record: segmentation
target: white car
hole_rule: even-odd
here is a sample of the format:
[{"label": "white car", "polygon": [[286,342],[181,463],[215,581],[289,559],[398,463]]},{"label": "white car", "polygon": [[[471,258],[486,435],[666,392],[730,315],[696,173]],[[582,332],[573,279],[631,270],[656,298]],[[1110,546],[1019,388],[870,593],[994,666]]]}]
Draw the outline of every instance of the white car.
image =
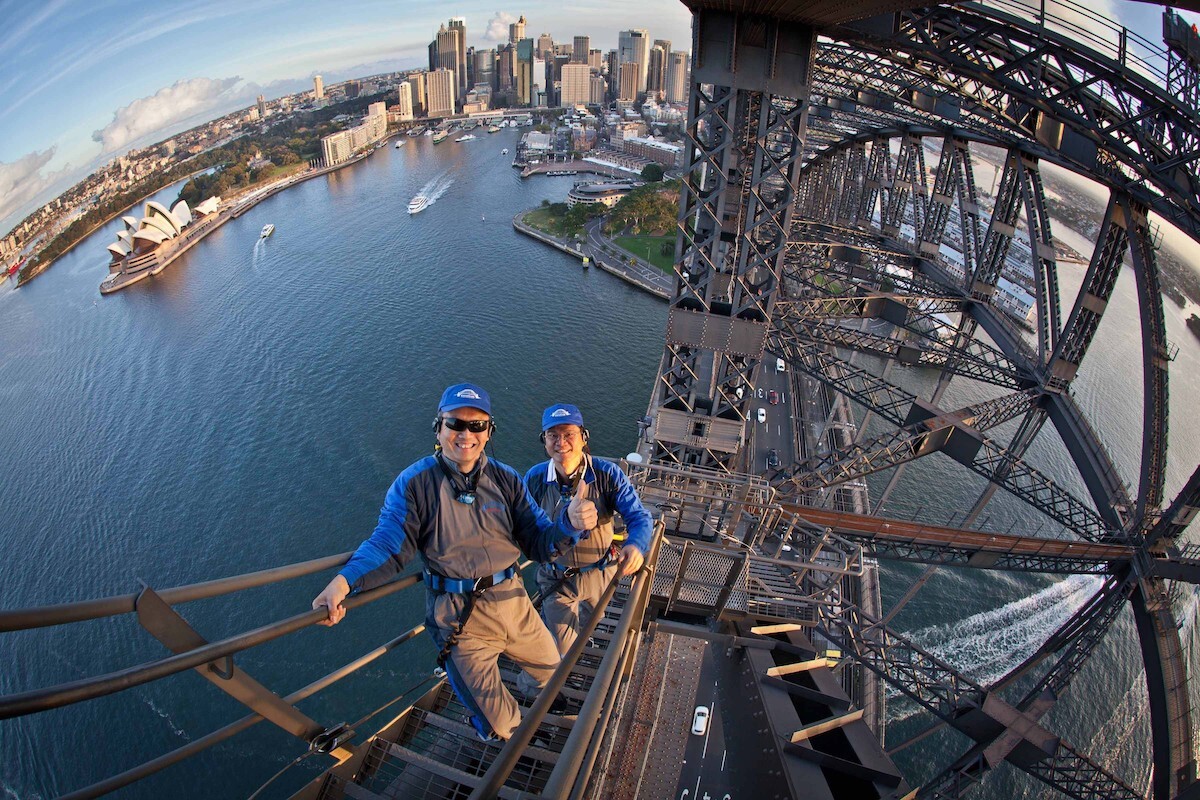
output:
[{"label": "white car", "polygon": [[757,411],[757,419],[759,423],[766,423],[766,412],[765,408],[761,407]]},{"label": "white car", "polygon": [[704,735],[707,729],[709,718],[709,708],[705,706],[699,706],[695,709],[691,733],[698,735]]}]

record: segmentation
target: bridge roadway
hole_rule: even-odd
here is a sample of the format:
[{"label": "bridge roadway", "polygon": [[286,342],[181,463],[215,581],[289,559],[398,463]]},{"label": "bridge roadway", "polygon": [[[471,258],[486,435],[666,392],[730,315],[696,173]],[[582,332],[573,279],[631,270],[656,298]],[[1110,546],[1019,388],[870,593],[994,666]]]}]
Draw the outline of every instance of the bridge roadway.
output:
[{"label": "bridge roadway", "polygon": [[880,557],[983,568],[1029,570],[1060,573],[1107,573],[1109,563],[1127,561],[1134,557],[1135,549],[1127,546],[1042,538],[941,526],[914,521],[885,518],[784,503],[783,509],[820,526],[832,529],[837,534],[871,546]]}]

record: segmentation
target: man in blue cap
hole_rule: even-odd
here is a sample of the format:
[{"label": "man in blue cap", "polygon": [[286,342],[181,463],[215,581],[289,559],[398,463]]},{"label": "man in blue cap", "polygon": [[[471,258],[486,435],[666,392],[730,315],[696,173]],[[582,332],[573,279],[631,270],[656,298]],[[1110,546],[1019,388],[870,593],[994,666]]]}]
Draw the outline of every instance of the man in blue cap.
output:
[{"label": "man in blue cap", "polygon": [[[616,566],[624,576],[640,570],[650,543],[653,522],[624,472],[612,461],[591,458],[587,443],[589,436],[579,409],[571,404],[555,404],[545,409],[542,418],[542,439],[549,460],[530,469],[524,479],[532,497],[549,516],[560,515],[578,496],[586,497],[596,506],[597,522],[570,551],[555,552],[538,567],[537,582],[543,594],[542,614],[555,637],[560,653],[565,653],[577,638],[581,623],[589,618],[613,574],[610,568]],[[614,512],[619,512],[626,523],[627,537],[624,545],[618,548],[614,543]]]},{"label": "man in blue cap", "polygon": [[582,532],[596,525],[596,509],[581,497],[550,517],[533,501],[514,469],[487,457],[483,449],[495,429],[488,393],[473,384],[456,384],[443,393],[433,425],[439,449],[405,469],[389,489],[375,530],[311,605],[328,609],[327,625],[335,625],[346,615],[342,602],[363,577],[385,563],[400,569],[418,553],[422,558],[427,589],[426,624],[440,650],[438,658],[481,739],[509,738],[520,722],[520,708],[502,682],[497,660],[503,652],[523,669],[527,680],[540,688],[546,684],[561,660],[553,639],[533,607],[515,566],[521,553],[536,561],[549,561],[574,546]]}]

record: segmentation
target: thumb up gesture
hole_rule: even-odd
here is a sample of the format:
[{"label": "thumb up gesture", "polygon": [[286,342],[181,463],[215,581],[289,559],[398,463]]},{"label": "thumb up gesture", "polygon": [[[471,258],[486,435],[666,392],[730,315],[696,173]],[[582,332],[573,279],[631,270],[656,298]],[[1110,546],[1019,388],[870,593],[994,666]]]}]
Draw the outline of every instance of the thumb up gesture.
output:
[{"label": "thumb up gesture", "polygon": [[589,486],[581,475],[575,494],[568,507],[569,521],[574,528],[588,532],[595,527],[597,520],[597,511],[594,503],[588,499]]}]

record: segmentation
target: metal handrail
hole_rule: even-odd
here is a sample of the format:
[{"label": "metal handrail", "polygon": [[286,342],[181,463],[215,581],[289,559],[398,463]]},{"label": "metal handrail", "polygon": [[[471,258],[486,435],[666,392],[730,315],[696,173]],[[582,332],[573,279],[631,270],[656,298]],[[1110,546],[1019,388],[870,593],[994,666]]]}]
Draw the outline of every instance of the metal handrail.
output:
[{"label": "metal handrail", "polygon": [[[587,642],[603,617],[621,578],[619,570],[610,581],[597,601],[593,612],[546,685],[540,691],[538,697],[508,741],[500,751],[470,796],[468,800],[491,800],[496,797],[522,756],[555,699],[587,646]],[[621,648],[618,643],[623,642],[628,630],[630,618],[635,615],[636,605],[631,602],[626,604],[618,629],[603,660],[583,708],[561,753],[551,778],[559,772],[559,765],[573,760],[578,764],[577,750],[582,750],[583,743],[575,732],[587,727],[583,713],[588,713],[597,684],[612,654]],[[652,575],[652,567],[662,539],[663,524],[658,520],[655,527],[650,554],[635,580],[629,597],[644,597]]]},{"label": "metal handrail", "polygon": [[[178,748],[116,775],[64,795],[58,800],[89,800],[124,787],[195,755],[252,727],[265,719],[261,714],[252,713],[207,734]],[[285,703],[293,705],[321,691],[369,664],[396,647],[424,632],[426,625],[420,624],[283,698]]]},{"label": "metal handrail", "polygon": [[[169,605],[214,597],[283,580],[304,576],[346,563],[353,551],[226,578],[186,585],[157,591],[160,597]],[[138,593],[24,609],[0,610],[0,633],[94,619],[134,612]]]},{"label": "metal handrail", "polygon": [[[0,697],[0,720],[59,707],[110,694],[191,669],[281,637],[327,619],[328,610],[315,609],[252,630],[245,633],[158,660],[100,675],[30,691]],[[364,605],[413,585],[422,579],[418,573],[347,599],[342,605],[348,610]]]}]

